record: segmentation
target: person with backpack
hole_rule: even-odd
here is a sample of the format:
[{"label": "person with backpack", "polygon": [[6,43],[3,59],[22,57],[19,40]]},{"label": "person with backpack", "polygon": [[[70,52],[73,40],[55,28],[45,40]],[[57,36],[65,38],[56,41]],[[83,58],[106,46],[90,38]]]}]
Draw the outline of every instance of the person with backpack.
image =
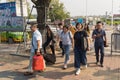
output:
[{"label": "person with backpack", "polygon": [[66,26],[63,26],[63,31],[61,33],[60,39],[61,38],[64,51],[65,55],[65,59],[63,69],[66,69],[67,67],[68,62],[69,64],[70,56],[70,49],[72,45],[73,47],[73,36],[71,32],[69,31],[68,26],[64,25]]},{"label": "person with backpack", "polygon": [[105,30],[103,28],[103,23],[100,21],[98,21],[96,27],[97,28],[93,31],[92,36],[93,40],[94,38],[94,43],[96,58],[96,65],[98,65],[99,61],[99,50],[101,55],[100,62],[100,66],[103,67],[104,55],[104,43],[105,41],[107,45],[106,31],[105,33]]},{"label": "person with backpack", "polygon": [[83,30],[83,25],[79,23],[76,23],[76,27],[77,31],[74,35],[74,66],[76,69],[75,75],[79,75],[81,66],[82,65],[85,67],[83,68],[87,68],[87,62],[86,51],[89,50],[89,44],[88,40],[87,36],[88,38],[86,31]]}]

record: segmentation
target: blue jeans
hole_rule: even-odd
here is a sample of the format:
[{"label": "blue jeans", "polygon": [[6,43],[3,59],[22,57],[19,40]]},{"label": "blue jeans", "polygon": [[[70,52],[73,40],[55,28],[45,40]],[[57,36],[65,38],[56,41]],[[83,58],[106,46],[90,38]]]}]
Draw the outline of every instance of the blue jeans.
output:
[{"label": "blue jeans", "polygon": [[100,61],[100,64],[103,64],[104,56],[104,43],[95,43],[94,47],[95,46],[96,59],[96,62],[99,62],[99,50],[101,55]]},{"label": "blue jeans", "polygon": [[87,63],[86,51],[79,49],[81,48],[75,47],[74,50],[74,67],[76,68],[80,68],[81,64],[84,65],[88,64]]},{"label": "blue jeans", "polygon": [[33,57],[35,54],[36,53],[32,52],[30,54],[29,62],[28,71],[31,72],[33,71],[32,66],[33,61]]},{"label": "blue jeans", "polygon": [[65,55],[65,59],[64,64],[67,64],[70,56],[70,51],[71,45],[63,45],[63,47]]}]

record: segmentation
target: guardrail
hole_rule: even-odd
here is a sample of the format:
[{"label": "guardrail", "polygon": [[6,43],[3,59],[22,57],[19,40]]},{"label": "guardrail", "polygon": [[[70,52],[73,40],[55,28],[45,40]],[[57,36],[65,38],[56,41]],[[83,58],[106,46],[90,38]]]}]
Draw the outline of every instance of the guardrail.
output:
[{"label": "guardrail", "polygon": [[115,52],[119,53],[120,51],[120,33],[112,33],[111,36],[111,56],[113,52]]}]

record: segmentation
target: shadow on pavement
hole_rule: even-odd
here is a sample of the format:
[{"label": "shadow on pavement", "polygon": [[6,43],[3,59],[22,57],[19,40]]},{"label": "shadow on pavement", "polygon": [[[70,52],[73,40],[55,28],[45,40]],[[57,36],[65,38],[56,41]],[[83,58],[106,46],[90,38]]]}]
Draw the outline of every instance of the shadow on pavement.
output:
[{"label": "shadow on pavement", "polygon": [[94,76],[99,77],[104,76],[105,79],[103,80],[120,80],[120,68],[112,69],[109,67],[105,70],[99,70],[93,74]]},{"label": "shadow on pavement", "polygon": [[68,70],[68,72],[62,71],[64,72],[53,70],[55,71],[48,71],[44,73],[40,74],[43,75],[44,78],[53,79],[51,80],[61,79],[66,76],[74,74],[74,71],[69,72]]},{"label": "shadow on pavement", "polygon": [[15,71],[3,71],[1,72],[0,73],[0,79],[7,80],[27,80],[31,78],[35,78],[35,75],[29,76],[24,76],[24,73],[23,72]]}]

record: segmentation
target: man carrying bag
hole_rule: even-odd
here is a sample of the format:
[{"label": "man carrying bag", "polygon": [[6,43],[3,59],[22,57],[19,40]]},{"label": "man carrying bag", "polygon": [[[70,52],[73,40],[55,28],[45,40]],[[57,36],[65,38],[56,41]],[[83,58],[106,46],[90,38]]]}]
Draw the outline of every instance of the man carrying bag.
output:
[{"label": "man carrying bag", "polygon": [[32,75],[33,73],[33,67],[32,69],[33,61],[33,57],[35,54],[36,52],[38,56],[38,53],[40,56],[42,45],[42,36],[40,32],[39,32],[37,28],[37,24],[32,24],[30,28],[33,33],[32,34],[32,39],[31,43],[32,45],[31,50],[30,59],[29,63],[28,70],[24,75]]}]

